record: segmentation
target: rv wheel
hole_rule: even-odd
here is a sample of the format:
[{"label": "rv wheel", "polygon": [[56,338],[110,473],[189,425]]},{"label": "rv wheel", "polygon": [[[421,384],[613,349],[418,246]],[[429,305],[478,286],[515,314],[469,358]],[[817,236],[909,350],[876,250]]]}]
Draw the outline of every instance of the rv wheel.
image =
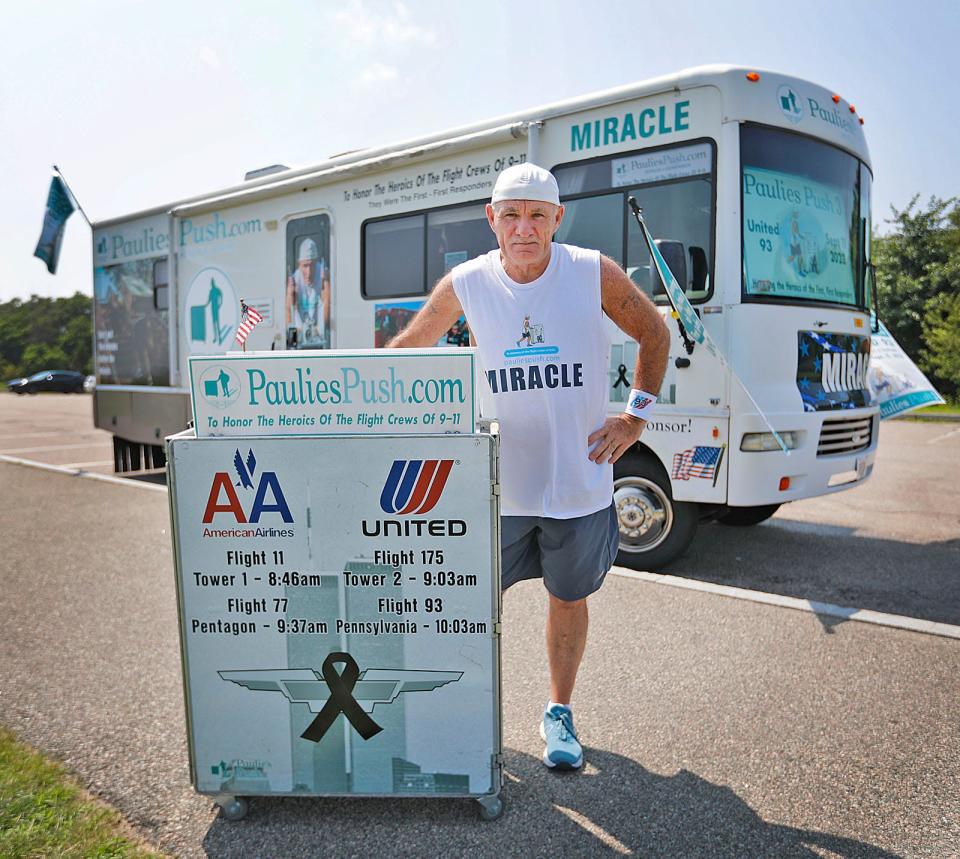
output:
[{"label": "rv wheel", "polygon": [[669,477],[661,464],[651,454],[627,454],[614,465],[614,500],[620,528],[620,548],[616,564],[638,570],[649,571],[657,570],[677,557],[687,548],[695,535],[699,519],[698,504],[690,502],[673,501]]}]

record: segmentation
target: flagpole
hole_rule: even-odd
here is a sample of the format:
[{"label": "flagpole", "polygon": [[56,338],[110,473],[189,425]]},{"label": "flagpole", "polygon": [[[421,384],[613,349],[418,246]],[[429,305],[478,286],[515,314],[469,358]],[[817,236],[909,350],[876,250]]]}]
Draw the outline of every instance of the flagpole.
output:
[{"label": "flagpole", "polygon": [[54,164],[52,167],[63,183],[71,197],[77,208],[88,224],[92,229],[92,223],[80,204],[76,196],[68,184],[66,179],[60,170],[58,166]]}]

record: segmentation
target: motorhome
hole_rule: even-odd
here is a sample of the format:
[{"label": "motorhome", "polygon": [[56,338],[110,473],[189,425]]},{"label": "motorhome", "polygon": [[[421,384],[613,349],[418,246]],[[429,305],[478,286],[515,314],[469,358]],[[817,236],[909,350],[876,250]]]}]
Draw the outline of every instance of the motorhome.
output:
[{"label": "motorhome", "polygon": [[[864,378],[870,346],[870,164],[860,116],[844,96],[804,80],[750,68],[710,65],[394,144],[338,155],[309,167],[256,170],[236,185],[94,224],[95,424],[114,433],[117,472],[162,466],[164,437],[184,429],[190,419],[187,358],[233,350],[242,299],[264,317],[245,344],[255,350],[380,347],[414,315],[437,280],[454,266],[496,246],[483,210],[498,172],[524,160],[549,168],[557,178],[566,212],[556,240],[598,249],[616,261],[661,308],[673,333],[670,360],[655,413],[636,448],[616,464],[615,497],[621,528],[620,564],[656,570],[682,552],[705,517],[730,525],[756,525],[785,503],[854,487],[871,474],[880,424]],[[626,204],[635,197],[664,257],[724,360],[685,342],[639,228]],[[621,411],[631,385],[637,345],[611,324],[609,390],[610,412]],[[549,342],[549,333],[533,318],[524,329],[526,345]],[[466,324],[457,324],[443,340],[453,347],[470,342]]]}]

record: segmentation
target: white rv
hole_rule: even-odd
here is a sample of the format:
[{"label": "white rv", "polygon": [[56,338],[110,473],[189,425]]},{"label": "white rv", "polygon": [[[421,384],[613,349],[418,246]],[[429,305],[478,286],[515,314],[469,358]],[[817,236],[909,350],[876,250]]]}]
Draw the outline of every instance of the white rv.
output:
[{"label": "white rv", "polygon": [[[699,68],[385,147],[344,154],[307,168],[260,171],[238,185],[94,225],[96,425],[114,433],[117,471],[161,466],[164,436],[186,428],[190,413],[186,383],[187,357],[232,350],[242,299],[264,316],[246,344],[251,350],[382,346],[422,304],[433,284],[453,266],[495,246],[483,212],[498,171],[525,159],[553,170],[567,212],[556,240],[597,248],[621,264],[634,281],[660,304],[674,335],[669,366],[655,414],[636,449],[616,466],[616,496],[622,534],[620,563],[653,570],[686,548],[702,518],[743,526],[763,521],[783,503],[845,489],[867,478],[875,457],[879,419],[864,378],[870,345],[870,166],[860,118],[848,100],[818,85],[766,71],[719,66]],[[637,199],[650,230],[726,363],[699,345],[688,351],[626,200]],[[636,345],[617,331],[609,362],[610,411],[619,411],[630,388]],[[456,325],[445,338],[452,346],[468,342],[466,328]],[[529,339],[549,337],[531,319]],[[782,452],[771,426],[790,450]]]}]

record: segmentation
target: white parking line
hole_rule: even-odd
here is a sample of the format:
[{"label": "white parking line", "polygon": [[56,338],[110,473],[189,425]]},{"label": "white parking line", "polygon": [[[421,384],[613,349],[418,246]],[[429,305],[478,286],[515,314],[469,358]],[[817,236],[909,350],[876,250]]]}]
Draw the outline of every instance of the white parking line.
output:
[{"label": "white parking line", "polygon": [[167,493],[167,486],[126,478],[118,477],[111,474],[102,474],[94,472],[89,472],[78,469],[44,463],[0,454],[0,462],[2,462],[36,468],[75,477],[87,478],[120,485]]},{"label": "white parking line", "polygon": [[927,440],[926,444],[932,444],[945,439],[953,436],[960,433],[960,428],[958,428],[931,439]]},{"label": "white parking line", "polygon": [[92,445],[91,441],[86,443],[80,443],[60,445],[41,446],[7,449],[0,449],[0,453],[6,454],[21,453],[31,453],[73,449],[88,448]]},{"label": "white parking line", "polygon": [[33,438],[63,436],[74,437],[88,435],[95,435],[99,436],[103,434],[102,430],[79,431],[63,430],[65,431],[23,431],[16,433],[12,433],[0,434],[0,440],[14,439],[21,440],[28,438]]},{"label": "white parking line", "polygon": [[841,606],[763,592],[655,573],[635,571],[620,567],[613,567],[610,572],[615,575],[647,582],[723,596],[790,609],[928,634],[960,639],[960,626],[862,609]]},{"label": "white parking line", "polygon": [[82,469],[110,465],[111,467],[114,463],[114,459],[105,460],[86,462],[80,462],[63,464],[61,467],[69,469]]}]

